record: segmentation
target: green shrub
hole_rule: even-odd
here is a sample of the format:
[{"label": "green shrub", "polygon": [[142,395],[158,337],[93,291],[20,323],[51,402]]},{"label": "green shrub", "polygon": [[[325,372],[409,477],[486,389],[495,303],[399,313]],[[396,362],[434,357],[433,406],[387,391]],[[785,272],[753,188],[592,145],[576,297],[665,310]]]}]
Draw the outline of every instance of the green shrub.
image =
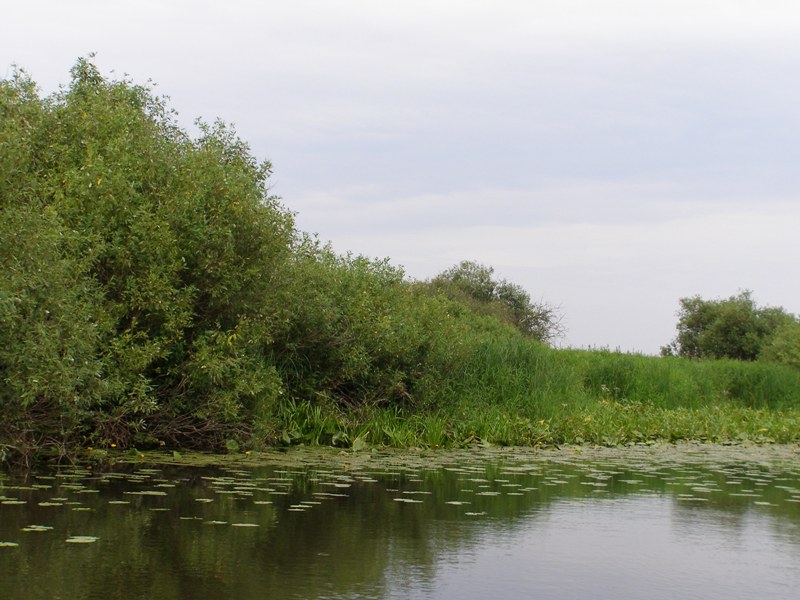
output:
[{"label": "green shrub", "polygon": [[662,348],[662,355],[674,355],[696,358],[755,360],[773,338],[778,330],[788,325],[798,324],[797,319],[782,308],[776,307],[757,307],[749,290],[723,300],[705,300],[698,296],[681,299],[676,338],[671,344]]},{"label": "green shrub", "polygon": [[760,359],[766,361],[791,366],[796,368],[800,368],[800,322],[794,322],[792,323],[787,323],[778,328],[771,340],[761,348]]},{"label": "green shrub", "polygon": [[471,261],[463,261],[457,265],[443,272],[430,281],[428,285],[431,290],[463,304],[479,314],[490,316],[511,325],[524,335],[532,337],[540,341],[551,342],[563,334],[560,315],[555,307],[545,303],[534,303],[531,299],[529,293],[520,286],[504,279],[495,280],[493,268]]},{"label": "green shrub", "polygon": [[[283,291],[287,285],[287,264],[295,234],[292,218],[266,191],[271,165],[254,160],[245,144],[224,124],[202,125],[200,138],[192,140],[178,127],[163,100],[154,96],[149,88],[103,78],[89,60],[80,59],[73,68],[71,84],[49,98],[39,99],[35,85],[21,71],[0,84],[0,182],[3,237],[4,335],[31,350],[6,354],[0,366],[4,375],[0,392],[4,397],[68,399],[92,390],[93,403],[83,401],[79,430],[98,440],[130,444],[132,436],[146,428],[166,434],[170,424],[181,422],[186,433],[215,430],[215,423],[239,423],[272,402],[282,386],[264,351],[280,321],[285,320]],[[69,373],[64,362],[79,359],[88,367]]]},{"label": "green shrub", "polygon": [[85,265],[68,254],[74,240],[71,232],[62,225],[52,209],[32,206],[9,206],[3,208],[0,223],[0,409],[0,438],[24,455],[40,446],[55,446],[61,449],[74,440],[84,417],[104,396],[103,377],[108,357],[101,345],[110,330],[110,323],[103,306],[101,290],[87,274]]}]

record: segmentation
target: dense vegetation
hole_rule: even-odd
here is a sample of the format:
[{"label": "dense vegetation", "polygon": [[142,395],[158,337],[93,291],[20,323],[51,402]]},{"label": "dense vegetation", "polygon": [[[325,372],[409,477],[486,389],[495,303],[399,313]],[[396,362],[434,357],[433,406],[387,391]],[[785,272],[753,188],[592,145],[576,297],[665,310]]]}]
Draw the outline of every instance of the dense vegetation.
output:
[{"label": "dense vegetation", "polygon": [[522,334],[540,341],[552,342],[562,334],[561,318],[556,307],[543,303],[533,303],[527,291],[517,284],[504,279],[495,280],[493,268],[473,261],[462,261],[461,263],[441,273],[428,284],[432,292],[441,294],[466,306],[476,313],[491,316],[514,327]]},{"label": "dense vegetation", "polygon": [[[428,282],[411,281],[387,261],[334,253],[329,247],[295,229],[292,216],[268,191],[271,164],[254,160],[247,145],[222,123],[202,123],[196,140],[179,128],[164,102],[147,87],[105,79],[88,59],[74,66],[71,85],[46,98],[23,71],[0,83],[0,462],[24,459],[45,451],[65,455],[81,447],[136,447],[253,448],[273,443],[414,444],[621,442],[662,438],[728,439],[742,437],[788,441],[800,435],[794,406],[800,385],[799,370],[766,362],[699,363],[675,357],[661,358],[556,350],[545,344],[559,333],[559,315],[552,306],[534,303],[520,286],[494,278],[491,268],[465,261]],[[776,358],[787,353],[778,333],[771,338]]]},{"label": "dense vegetation", "polygon": [[800,367],[800,320],[780,307],[760,307],[756,305],[751,292],[745,291],[724,300],[705,300],[698,296],[681,299],[676,338],[671,344],[662,348],[662,354],[709,359],[765,360]]}]

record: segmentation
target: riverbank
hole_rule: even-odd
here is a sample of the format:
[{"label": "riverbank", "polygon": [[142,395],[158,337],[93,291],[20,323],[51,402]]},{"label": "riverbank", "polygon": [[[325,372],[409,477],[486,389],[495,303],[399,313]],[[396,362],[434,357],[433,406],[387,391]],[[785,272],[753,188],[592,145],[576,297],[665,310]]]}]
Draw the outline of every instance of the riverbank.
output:
[{"label": "riverbank", "polygon": [[356,446],[369,445],[403,447],[459,447],[477,444],[520,446],[555,446],[568,444],[613,446],[658,441],[800,443],[800,371],[786,366],[736,361],[699,361],[673,357],[655,357],[611,352],[555,349],[524,339],[511,336],[478,346],[456,371],[425,389],[420,403],[352,407],[324,401],[283,402],[274,424],[273,440],[284,445],[298,444]]},{"label": "riverbank", "polygon": [[196,139],[182,130],[160,96],[127,80],[106,80],[89,59],[77,60],[70,84],[46,99],[23,71],[0,83],[0,142],[8,145],[0,171],[0,353],[0,464],[30,464],[49,457],[65,462],[92,449],[123,449],[135,455],[146,449],[252,452],[276,446],[323,445],[359,450],[369,447],[471,447],[476,445],[555,446],[566,444],[615,445],[662,440],[800,442],[800,368],[768,361],[705,360],[554,348],[549,345],[561,330],[558,312],[510,281],[494,278],[492,269],[466,260],[426,282],[413,280],[387,260],[342,254],[295,227],[294,214],[269,193],[270,163],[258,161],[232,129],[220,123],[201,125]]},{"label": "riverbank", "polygon": [[795,463],[800,457],[800,444],[761,444],[746,442],[724,444],[684,441],[672,443],[662,442],[640,443],[611,447],[591,445],[571,445],[542,447],[538,448],[513,446],[476,446],[452,449],[370,447],[359,451],[328,447],[299,446],[290,448],[222,454],[195,452],[180,453],[160,451],[146,451],[135,454],[116,452],[104,456],[104,460],[119,464],[194,466],[198,467],[215,466],[233,468],[253,468],[265,465],[287,468],[299,468],[324,465],[336,470],[353,471],[402,465],[406,466],[477,462],[499,463],[505,461],[571,461],[626,460],[633,464],[643,461],[654,464],[696,464],[729,463],[774,465]]},{"label": "riverbank", "polygon": [[509,337],[480,347],[451,377],[430,388],[419,402],[343,404],[321,394],[314,401],[284,398],[270,415],[263,415],[259,433],[244,425],[228,431],[226,436],[209,439],[202,436],[184,445],[156,437],[146,429],[135,435],[98,437],[88,430],[81,437],[71,436],[72,444],[23,448],[0,443],[0,463],[28,466],[39,460],[71,460],[129,453],[135,457],[155,448],[181,454],[189,450],[226,452],[232,455],[299,446],[330,447],[352,451],[392,448],[468,448],[502,446],[549,448],[565,446],[627,448],[632,445],[689,442],[725,444],[800,444],[800,413],[793,401],[798,371],[777,365],[728,361],[694,361],[671,357],[653,357],[597,351],[558,350],[520,338]]},{"label": "riverbank", "polygon": [[[686,442],[720,443],[791,444],[800,442],[800,413],[795,400],[800,384],[800,371],[780,365],[731,361],[696,361],[673,357],[654,357],[598,351],[558,350],[512,334],[480,344],[446,377],[420,384],[416,395],[403,402],[378,401],[350,404],[321,392],[313,400],[286,396],[261,415],[258,424],[242,420],[211,433],[201,432],[195,437],[159,437],[157,424],[150,426],[147,415],[141,415],[137,431],[127,426],[114,431],[91,429],[73,430],[58,443],[47,445],[0,440],[0,463],[28,466],[39,460],[64,460],[112,451],[130,452],[134,456],[151,449],[165,449],[179,453],[192,450],[238,453],[296,446],[326,446],[357,451],[373,448],[465,448],[503,446],[550,448],[567,445],[621,447],[637,444]],[[28,424],[31,438],[36,433],[37,424],[33,419]],[[95,419],[114,418],[114,414],[97,413]]]}]

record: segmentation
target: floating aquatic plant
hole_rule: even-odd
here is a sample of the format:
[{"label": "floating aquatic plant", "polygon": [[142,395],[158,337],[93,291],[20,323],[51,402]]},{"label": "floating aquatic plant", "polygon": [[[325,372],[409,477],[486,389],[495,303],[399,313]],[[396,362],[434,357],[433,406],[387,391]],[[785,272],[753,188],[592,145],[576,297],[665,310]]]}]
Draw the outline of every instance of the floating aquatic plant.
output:
[{"label": "floating aquatic plant", "polygon": [[26,532],[41,532],[53,530],[53,526],[35,525],[30,525],[21,529],[21,531]]},{"label": "floating aquatic plant", "polygon": [[77,544],[87,544],[96,542],[100,538],[93,536],[72,536],[66,539],[66,543]]}]

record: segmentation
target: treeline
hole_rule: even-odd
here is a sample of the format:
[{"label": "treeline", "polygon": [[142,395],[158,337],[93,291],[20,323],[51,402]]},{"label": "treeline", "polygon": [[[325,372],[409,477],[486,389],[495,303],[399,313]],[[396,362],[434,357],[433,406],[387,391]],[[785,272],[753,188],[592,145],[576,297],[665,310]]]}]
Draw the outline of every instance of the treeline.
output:
[{"label": "treeline", "polygon": [[662,348],[661,353],[665,356],[673,355],[699,359],[729,359],[749,361],[761,360],[800,368],[800,319],[781,307],[762,307],[757,305],[750,291],[744,291],[725,299],[709,300],[696,296],[681,299],[678,315],[677,334],[673,342]]},{"label": "treeline", "polygon": [[22,70],[0,85],[0,453],[26,455],[47,447],[63,453],[76,444],[132,446],[159,444],[215,448],[227,442],[268,443],[280,435],[276,420],[286,402],[347,407],[348,411],[379,405],[420,406],[431,401],[431,391],[455,373],[466,356],[487,339],[520,335],[546,341],[556,333],[559,323],[554,309],[534,302],[519,286],[493,279],[490,268],[465,262],[430,282],[410,282],[400,269],[384,261],[339,254],[296,229],[290,212],[269,194],[270,163],[256,161],[245,144],[227,125],[202,123],[196,140],[176,125],[175,116],[150,88],[103,77],[91,61],[83,58],[73,67],[71,85],[46,98]]},{"label": "treeline", "polygon": [[[620,443],[664,438],[797,440],[797,413],[776,417],[774,411],[794,410],[800,388],[800,370],[771,362],[718,361],[713,364],[676,357],[661,358],[553,349],[547,344],[562,332],[558,309],[532,299],[520,286],[495,276],[492,268],[466,260],[428,281],[412,281],[387,261],[340,254],[295,227],[292,215],[269,191],[270,163],[257,161],[231,128],[221,123],[200,123],[196,139],[180,128],[165,102],[147,87],[103,77],[89,59],[75,64],[70,85],[45,98],[22,70],[0,84],[0,463],[27,459],[38,454],[67,455],[82,447],[238,449],[281,443],[381,444],[442,446],[475,443]],[[797,320],[769,312],[770,321],[784,323],[759,340],[757,357],[785,363]],[[703,317],[699,330],[687,318],[684,329],[703,332],[695,345],[680,329],[671,353],[702,358],[716,320]]]}]

